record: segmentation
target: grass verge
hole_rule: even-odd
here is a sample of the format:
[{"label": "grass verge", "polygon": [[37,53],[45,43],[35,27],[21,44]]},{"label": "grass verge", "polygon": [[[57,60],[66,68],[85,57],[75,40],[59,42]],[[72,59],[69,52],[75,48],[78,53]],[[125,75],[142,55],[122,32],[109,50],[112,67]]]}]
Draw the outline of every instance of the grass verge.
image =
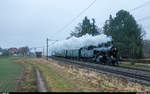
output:
[{"label": "grass verge", "polygon": [[150,69],[150,66],[142,65],[133,65],[132,63],[130,64],[121,63],[118,65],[122,66],[134,68],[139,68],[146,69]]},{"label": "grass verge", "polygon": [[22,64],[23,67],[24,65],[24,71],[22,75],[20,82],[19,80],[17,91],[20,92],[37,92],[37,87],[36,78],[36,74],[34,66],[32,64],[25,62],[23,61],[25,60],[18,60],[17,62]]}]

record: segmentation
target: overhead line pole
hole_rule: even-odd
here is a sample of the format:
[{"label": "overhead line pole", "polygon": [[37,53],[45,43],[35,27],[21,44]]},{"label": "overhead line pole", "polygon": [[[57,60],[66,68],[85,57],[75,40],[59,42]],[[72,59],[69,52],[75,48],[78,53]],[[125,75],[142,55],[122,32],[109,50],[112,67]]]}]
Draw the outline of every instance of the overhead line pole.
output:
[{"label": "overhead line pole", "polygon": [[45,50],[43,46],[43,57],[44,55],[44,50]]},{"label": "overhead line pole", "polygon": [[47,58],[46,58],[48,61],[48,38],[46,39],[47,49]]},{"label": "overhead line pole", "polygon": [[55,41],[55,42],[51,44],[51,45],[57,42],[59,40],[52,40],[47,38],[46,41],[47,49],[46,54],[47,52],[46,58],[48,61],[48,55],[49,51],[48,53],[49,44],[48,41]]}]

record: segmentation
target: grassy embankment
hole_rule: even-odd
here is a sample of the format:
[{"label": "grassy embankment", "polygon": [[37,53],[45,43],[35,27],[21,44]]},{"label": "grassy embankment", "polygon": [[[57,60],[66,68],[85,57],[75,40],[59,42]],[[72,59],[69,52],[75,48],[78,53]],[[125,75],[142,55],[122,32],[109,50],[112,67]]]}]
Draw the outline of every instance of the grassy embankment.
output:
[{"label": "grassy embankment", "polygon": [[132,67],[135,68],[148,69],[150,69],[150,66],[146,65],[137,65],[133,62],[126,62],[128,63],[124,62],[125,63],[120,62],[119,66],[131,67],[132,69]]},{"label": "grassy embankment", "polygon": [[[137,68],[150,69],[150,66],[146,65],[143,64],[150,64],[150,58],[145,59],[147,58],[143,59],[122,59],[124,60],[121,62],[124,62],[120,64],[120,66],[131,67]],[[140,63],[144,65],[137,64]]]},{"label": "grassy embankment", "polygon": [[149,69],[150,69],[150,66],[142,65],[135,65],[131,63],[132,64],[122,64],[124,63],[120,64],[120,66],[130,67],[133,68],[131,67],[136,68]]},{"label": "grassy embankment", "polygon": [[123,59],[123,61],[127,62],[140,63],[150,64],[150,58],[145,59],[147,58],[143,59],[145,58],[141,59]]},{"label": "grassy embankment", "polygon": [[129,82],[129,81],[114,77],[102,74],[87,70],[87,69],[76,67],[69,65],[58,63],[57,61],[53,60],[50,59],[48,63],[46,60],[40,59],[33,59],[29,58],[31,59],[23,59],[19,60],[22,61],[30,66],[36,67],[39,68],[44,78],[46,83],[46,87],[47,87],[49,91],[56,92],[97,92],[101,91],[99,92],[117,91],[115,92],[122,91],[141,92],[149,91],[150,89],[150,87],[145,86],[137,83]]},{"label": "grassy embankment", "polygon": [[17,84],[18,81],[21,73],[23,71],[23,67],[19,64],[16,63],[16,59],[18,58],[14,57],[0,57],[0,92],[10,92],[15,91]]}]

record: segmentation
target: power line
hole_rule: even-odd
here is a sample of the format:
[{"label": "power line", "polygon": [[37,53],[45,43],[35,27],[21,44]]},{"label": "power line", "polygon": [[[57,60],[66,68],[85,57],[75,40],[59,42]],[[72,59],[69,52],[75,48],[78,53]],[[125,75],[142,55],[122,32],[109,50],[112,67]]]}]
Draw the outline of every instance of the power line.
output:
[{"label": "power line", "polygon": [[42,46],[40,47],[30,47],[30,49],[35,49],[36,48],[36,49],[40,48],[44,48],[44,46]]},{"label": "power line", "polygon": [[[150,4],[150,1],[146,2],[145,3],[138,6],[130,10],[130,12],[132,12],[141,8],[149,4]],[[149,17],[145,17],[141,19],[139,19],[139,21],[149,19],[150,17],[149,15]],[[101,22],[101,24],[102,24],[102,23]]]},{"label": "power line", "polygon": [[94,5],[94,3],[98,0],[94,0],[90,5],[81,12],[74,18],[67,24],[62,28],[59,30],[57,32],[65,30],[69,25],[70,25],[80,16],[86,11],[93,5]]},{"label": "power line", "polygon": [[150,18],[150,16],[148,16],[143,18],[142,18],[137,21],[140,21],[149,20]]},{"label": "power line", "polygon": [[146,2],[145,3],[134,8],[129,11],[131,12],[137,10],[149,4],[150,4],[150,1]]},{"label": "power line", "polygon": [[59,41],[55,41],[53,42],[49,45],[48,46],[50,47],[56,43],[57,42]]}]

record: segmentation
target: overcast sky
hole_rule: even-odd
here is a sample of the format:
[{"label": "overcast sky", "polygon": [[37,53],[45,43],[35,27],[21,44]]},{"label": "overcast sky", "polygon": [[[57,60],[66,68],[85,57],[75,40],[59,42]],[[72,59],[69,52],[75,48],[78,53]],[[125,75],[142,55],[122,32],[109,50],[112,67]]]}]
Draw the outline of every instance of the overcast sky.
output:
[{"label": "overcast sky", "polygon": [[[30,47],[43,46],[46,44],[46,38],[48,38],[60,40],[64,39],[69,36],[70,31],[73,30],[76,25],[86,16],[91,19],[94,18],[96,19],[96,23],[98,27],[102,27],[106,19],[108,19],[110,14],[114,16],[119,10],[124,9],[128,11],[144,3],[150,1],[148,0],[97,0],[95,4],[89,9],[84,13],[67,28],[63,31],[57,31],[59,30],[82,11],[94,0],[0,0],[0,45],[2,48],[17,47],[26,46],[26,45]],[[137,20],[147,16],[150,16],[150,4],[130,13],[135,17],[136,21]],[[145,21],[137,22],[142,25],[145,30],[147,34],[144,39],[150,39],[150,19]]]}]

